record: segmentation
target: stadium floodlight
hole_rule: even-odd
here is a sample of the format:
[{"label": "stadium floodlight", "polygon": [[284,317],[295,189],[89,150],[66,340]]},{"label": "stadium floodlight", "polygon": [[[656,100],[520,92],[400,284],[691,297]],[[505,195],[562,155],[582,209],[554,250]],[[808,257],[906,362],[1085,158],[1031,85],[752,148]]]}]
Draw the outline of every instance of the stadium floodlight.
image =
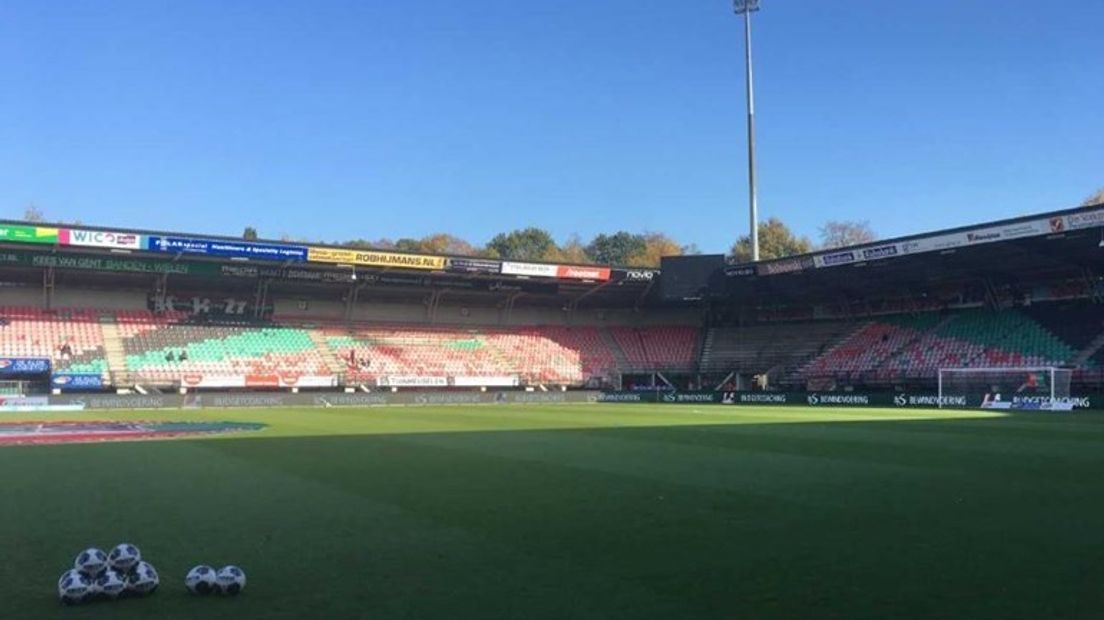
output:
[{"label": "stadium floodlight", "polygon": [[752,261],[757,262],[759,258],[758,214],[757,195],[757,174],[755,153],[753,68],[752,59],[751,14],[760,9],[760,0],[733,0],[733,10],[738,15],[743,15],[744,21],[746,77],[748,157],[749,205],[750,234]]}]

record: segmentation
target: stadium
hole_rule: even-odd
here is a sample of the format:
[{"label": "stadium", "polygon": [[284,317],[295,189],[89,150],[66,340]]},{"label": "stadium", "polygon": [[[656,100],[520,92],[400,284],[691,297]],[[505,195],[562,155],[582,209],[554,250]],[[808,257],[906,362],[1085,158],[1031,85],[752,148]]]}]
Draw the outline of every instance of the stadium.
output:
[{"label": "stadium", "polygon": [[552,620],[1101,619],[1104,608],[1104,189],[1072,202],[1103,170],[1099,33],[1104,3],[1074,0],[1053,11],[1022,2],[845,3],[486,0],[482,2],[39,2],[11,0],[0,18],[0,55],[7,95],[0,100],[0,404],[0,619],[547,619]]},{"label": "stadium", "polygon": [[[1101,603],[1098,587],[1086,599],[1081,581],[1099,570],[1096,483],[1104,353],[1103,208],[1081,208],[750,264],[727,264],[723,256],[670,257],[659,270],[355,250],[152,231],[10,222],[0,224],[0,370],[4,386],[1,460],[11,479],[3,522],[26,536],[5,548],[12,565],[47,575],[72,540],[142,539],[165,571],[182,572],[197,549],[231,558],[250,571],[251,589],[233,608],[199,609],[190,598],[155,597],[159,616],[258,617],[372,614],[433,617],[446,613],[516,617],[752,615],[756,617],[926,615],[954,608],[976,617],[1004,617],[1008,609],[1072,618]],[[44,618],[45,593],[27,586],[15,592],[15,607]],[[159,506],[148,516],[121,507],[136,504]],[[74,496],[83,498],[79,519],[67,511]],[[859,583],[874,593],[868,598],[849,590]]]}]

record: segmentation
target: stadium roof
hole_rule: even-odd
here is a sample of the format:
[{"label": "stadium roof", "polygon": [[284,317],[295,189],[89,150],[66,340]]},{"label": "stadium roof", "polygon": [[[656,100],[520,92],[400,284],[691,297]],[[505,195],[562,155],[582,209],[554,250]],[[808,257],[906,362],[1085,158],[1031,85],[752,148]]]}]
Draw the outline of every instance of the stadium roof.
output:
[{"label": "stadium roof", "polygon": [[738,302],[762,303],[765,299],[805,300],[810,301],[883,294],[888,290],[921,292],[940,285],[976,283],[980,285],[1025,284],[1061,276],[1095,278],[1104,276],[1104,208],[1081,208],[1023,217],[905,237],[757,263],[726,266],[722,287],[712,291]]}]

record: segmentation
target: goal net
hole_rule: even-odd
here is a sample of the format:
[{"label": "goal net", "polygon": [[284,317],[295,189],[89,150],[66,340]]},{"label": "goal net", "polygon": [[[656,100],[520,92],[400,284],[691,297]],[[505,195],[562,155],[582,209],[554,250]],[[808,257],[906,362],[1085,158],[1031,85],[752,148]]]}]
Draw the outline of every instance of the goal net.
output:
[{"label": "goal net", "polygon": [[939,406],[972,407],[999,409],[1072,410],[1070,391],[1072,370],[1053,367],[1021,367],[1017,368],[958,368],[940,369],[938,378]]}]

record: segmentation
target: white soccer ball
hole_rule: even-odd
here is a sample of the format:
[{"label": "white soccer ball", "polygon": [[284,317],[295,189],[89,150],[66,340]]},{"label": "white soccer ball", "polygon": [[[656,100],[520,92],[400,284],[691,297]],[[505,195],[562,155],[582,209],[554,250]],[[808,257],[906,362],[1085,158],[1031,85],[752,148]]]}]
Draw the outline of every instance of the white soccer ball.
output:
[{"label": "white soccer ball", "polygon": [[114,547],[108,555],[108,566],[122,574],[126,574],[140,562],[141,556],[139,549],[134,545],[127,543],[123,543]]},{"label": "white soccer ball", "polygon": [[216,571],[212,567],[205,565],[199,565],[192,568],[187,574],[185,580],[185,585],[190,593],[200,595],[206,595],[216,592],[217,586]]},{"label": "white soccer ball", "polygon": [[70,569],[63,574],[59,579],[57,586],[58,595],[61,602],[67,605],[73,605],[85,602],[90,598],[91,594],[90,590],[91,588],[89,580],[79,571],[75,569]]},{"label": "white soccer ball", "polygon": [[243,570],[236,566],[228,565],[218,570],[216,577],[216,581],[220,592],[226,595],[236,595],[240,593],[246,585],[246,576]]},{"label": "white soccer ball", "polygon": [[125,592],[127,588],[127,580],[122,574],[112,569],[108,569],[101,574],[95,582],[95,586],[98,590],[98,594],[103,598],[109,599],[113,599],[117,598]]},{"label": "white soccer ball", "polygon": [[74,568],[82,573],[92,581],[101,574],[108,566],[108,555],[103,551],[97,548],[89,548],[79,553],[74,562]]},{"label": "white soccer ball", "polygon": [[140,561],[127,576],[127,584],[126,589],[128,593],[139,596],[143,596],[153,593],[157,588],[159,584],[159,577],[157,572],[152,565],[144,561]]}]

